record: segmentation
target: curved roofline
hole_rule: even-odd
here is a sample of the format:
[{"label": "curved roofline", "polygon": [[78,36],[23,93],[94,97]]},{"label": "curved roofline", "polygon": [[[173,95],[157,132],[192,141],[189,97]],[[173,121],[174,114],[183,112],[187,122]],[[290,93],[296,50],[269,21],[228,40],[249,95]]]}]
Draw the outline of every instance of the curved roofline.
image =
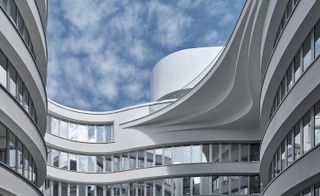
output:
[{"label": "curved roofline", "polygon": [[164,103],[169,103],[173,101],[175,101],[175,99],[166,100],[160,101],[149,102],[135,105],[122,108],[114,110],[106,111],[95,111],[83,110],[69,107],[56,102],[48,98],[48,103],[63,109],[66,110],[73,112],[84,114],[97,115],[106,115],[118,113],[140,108],[145,107],[156,105]]}]

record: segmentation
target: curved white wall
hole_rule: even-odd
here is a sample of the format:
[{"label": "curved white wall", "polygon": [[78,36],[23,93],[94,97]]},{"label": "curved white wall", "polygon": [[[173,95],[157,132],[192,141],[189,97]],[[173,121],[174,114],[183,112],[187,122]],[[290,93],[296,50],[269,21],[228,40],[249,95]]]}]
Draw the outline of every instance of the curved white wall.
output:
[{"label": "curved white wall", "polygon": [[[191,82],[194,79],[203,71],[209,71],[210,69],[205,70],[205,68],[209,66],[209,64],[215,62],[223,47],[204,47],[200,48],[194,48],[178,51],[167,56],[162,59],[157,63],[153,69],[152,73],[151,82],[151,99],[156,100],[167,94],[181,89]],[[195,83],[188,88],[192,88],[196,83]]]}]

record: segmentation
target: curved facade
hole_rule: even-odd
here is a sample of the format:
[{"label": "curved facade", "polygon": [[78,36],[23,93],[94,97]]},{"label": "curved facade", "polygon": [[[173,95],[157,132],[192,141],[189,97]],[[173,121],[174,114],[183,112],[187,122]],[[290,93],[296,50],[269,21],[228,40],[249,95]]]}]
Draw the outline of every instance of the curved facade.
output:
[{"label": "curved facade", "polygon": [[[320,0],[247,0],[226,46],[219,52],[215,49],[192,49],[176,52],[159,61],[153,72],[153,97],[156,101],[108,112],[90,112],[71,109],[47,99],[45,89],[47,56],[45,34],[47,18],[47,0],[18,1],[10,0],[0,0],[0,191],[0,195],[101,196],[171,196],[194,195],[306,195],[315,196],[320,194],[320,76]],[[164,82],[163,77],[168,71],[174,76],[186,62],[190,68],[180,80],[170,79]],[[196,66],[205,68],[200,74],[189,75]],[[177,70],[168,70],[168,66],[176,66]]]},{"label": "curved facade", "polygon": [[[0,182],[0,195],[42,195],[40,189],[46,177],[46,158],[47,154],[44,139],[46,128],[47,100],[45,88],[47,59],[46,52],[45,28],[40,18],[40,12],[46,15],[47,9],[40,9],[35,1],[26,1],[0,0],[0,104],[0,171],[1,175]],[[45,17],[42,21],[46,21]]]},{"label": "curved facade", "polygon": [[[247,0],[232,34],[227,44],[219,54],[203,48],[179,51],[164,58],[154,68],[152,77],[153,89],[153,99],[157,101],[109,112],[90,112],[75,110],[49,101],[48,133],[45,137],[48,151],[47,179],[44,189],[46,195],[140,196],[221,195],[307,195],[314,196],[319,195],[320,171],[319,149],[320,139],[320,66],[319,62],[320,50],[320,2],[316,0],[262,0],[258,1]],[[173,79],[163,80],[163,76],[169,72],[175,76],[186,62],[193,66],[206,64],[207,68],[200,75],[196,74],[191,77],[190,89],[185,80],[189,73],[185,73],[179,82]],[[169,70],[171,66],[175,66],[176,70]],[[201,60],[207,53],[211,53],[207,57]],[[196,52],[199,58],[193,58]],[[193,59],[191,63],[187,59]]]}]

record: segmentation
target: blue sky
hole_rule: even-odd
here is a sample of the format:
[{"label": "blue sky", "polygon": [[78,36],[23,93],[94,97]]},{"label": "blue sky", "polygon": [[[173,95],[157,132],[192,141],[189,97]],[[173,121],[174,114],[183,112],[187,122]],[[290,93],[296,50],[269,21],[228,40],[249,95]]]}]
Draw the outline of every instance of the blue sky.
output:
[{"label": "blue sky", "polygon": [[154,65],[163,57],[175,51],[187,48],[209,46],[218,46],[225,45],[233,29],[245,0],[106,0],[49,0],[49,16],[47,32],[48,49],[49,53],[47,91],[48,97],[59,103],[73,108],[96,111],[105,111],[124,107],[149,101],[150,74]]}]

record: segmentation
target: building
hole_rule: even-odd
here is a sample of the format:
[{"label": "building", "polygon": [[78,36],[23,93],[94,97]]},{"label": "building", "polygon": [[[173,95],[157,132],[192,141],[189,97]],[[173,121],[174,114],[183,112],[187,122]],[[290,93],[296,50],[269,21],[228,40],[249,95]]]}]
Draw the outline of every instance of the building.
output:
[{"label": "building", "polygon": [[39,189],[42,185],[46,177],[46,147],[44,139],[46,125],[47,105],[47,98],[45,88],[46,78],[47,54],[45,33],[47,18],[47,1],[43,0],[25,1],[0,0],[0,105],[0,195],[8,196],[15,195],[43,195]]},{"label": "building", "polygon": [[[40,188],[44,195],[57,196],[158,196],[211,195],[316,196],[320,195],[320,25],[320,0],[247,0],[227,45],[219,52],[218,48],[202,48],[179,51],[164,58],[155,66],[152,75],[152,102],[108,112],[91,112],[77,110],[60,105],[50,100],[46,103],[45,87],[46,43],[43,29],[46,25],[46,1],[0,1],[1,41],[0,70],[0,108],[0,142],[0,195],[41,195]],[[21,34],[19,22],[23,22]],[[47,151],[47,167],[44,165]],[[185,65],[189,69],[180,69]],[[195,64],[199,69],[194,71]],[[177,79],[177,74],[183,77]],[[43,139],[45,130],[45,145]]]}]

